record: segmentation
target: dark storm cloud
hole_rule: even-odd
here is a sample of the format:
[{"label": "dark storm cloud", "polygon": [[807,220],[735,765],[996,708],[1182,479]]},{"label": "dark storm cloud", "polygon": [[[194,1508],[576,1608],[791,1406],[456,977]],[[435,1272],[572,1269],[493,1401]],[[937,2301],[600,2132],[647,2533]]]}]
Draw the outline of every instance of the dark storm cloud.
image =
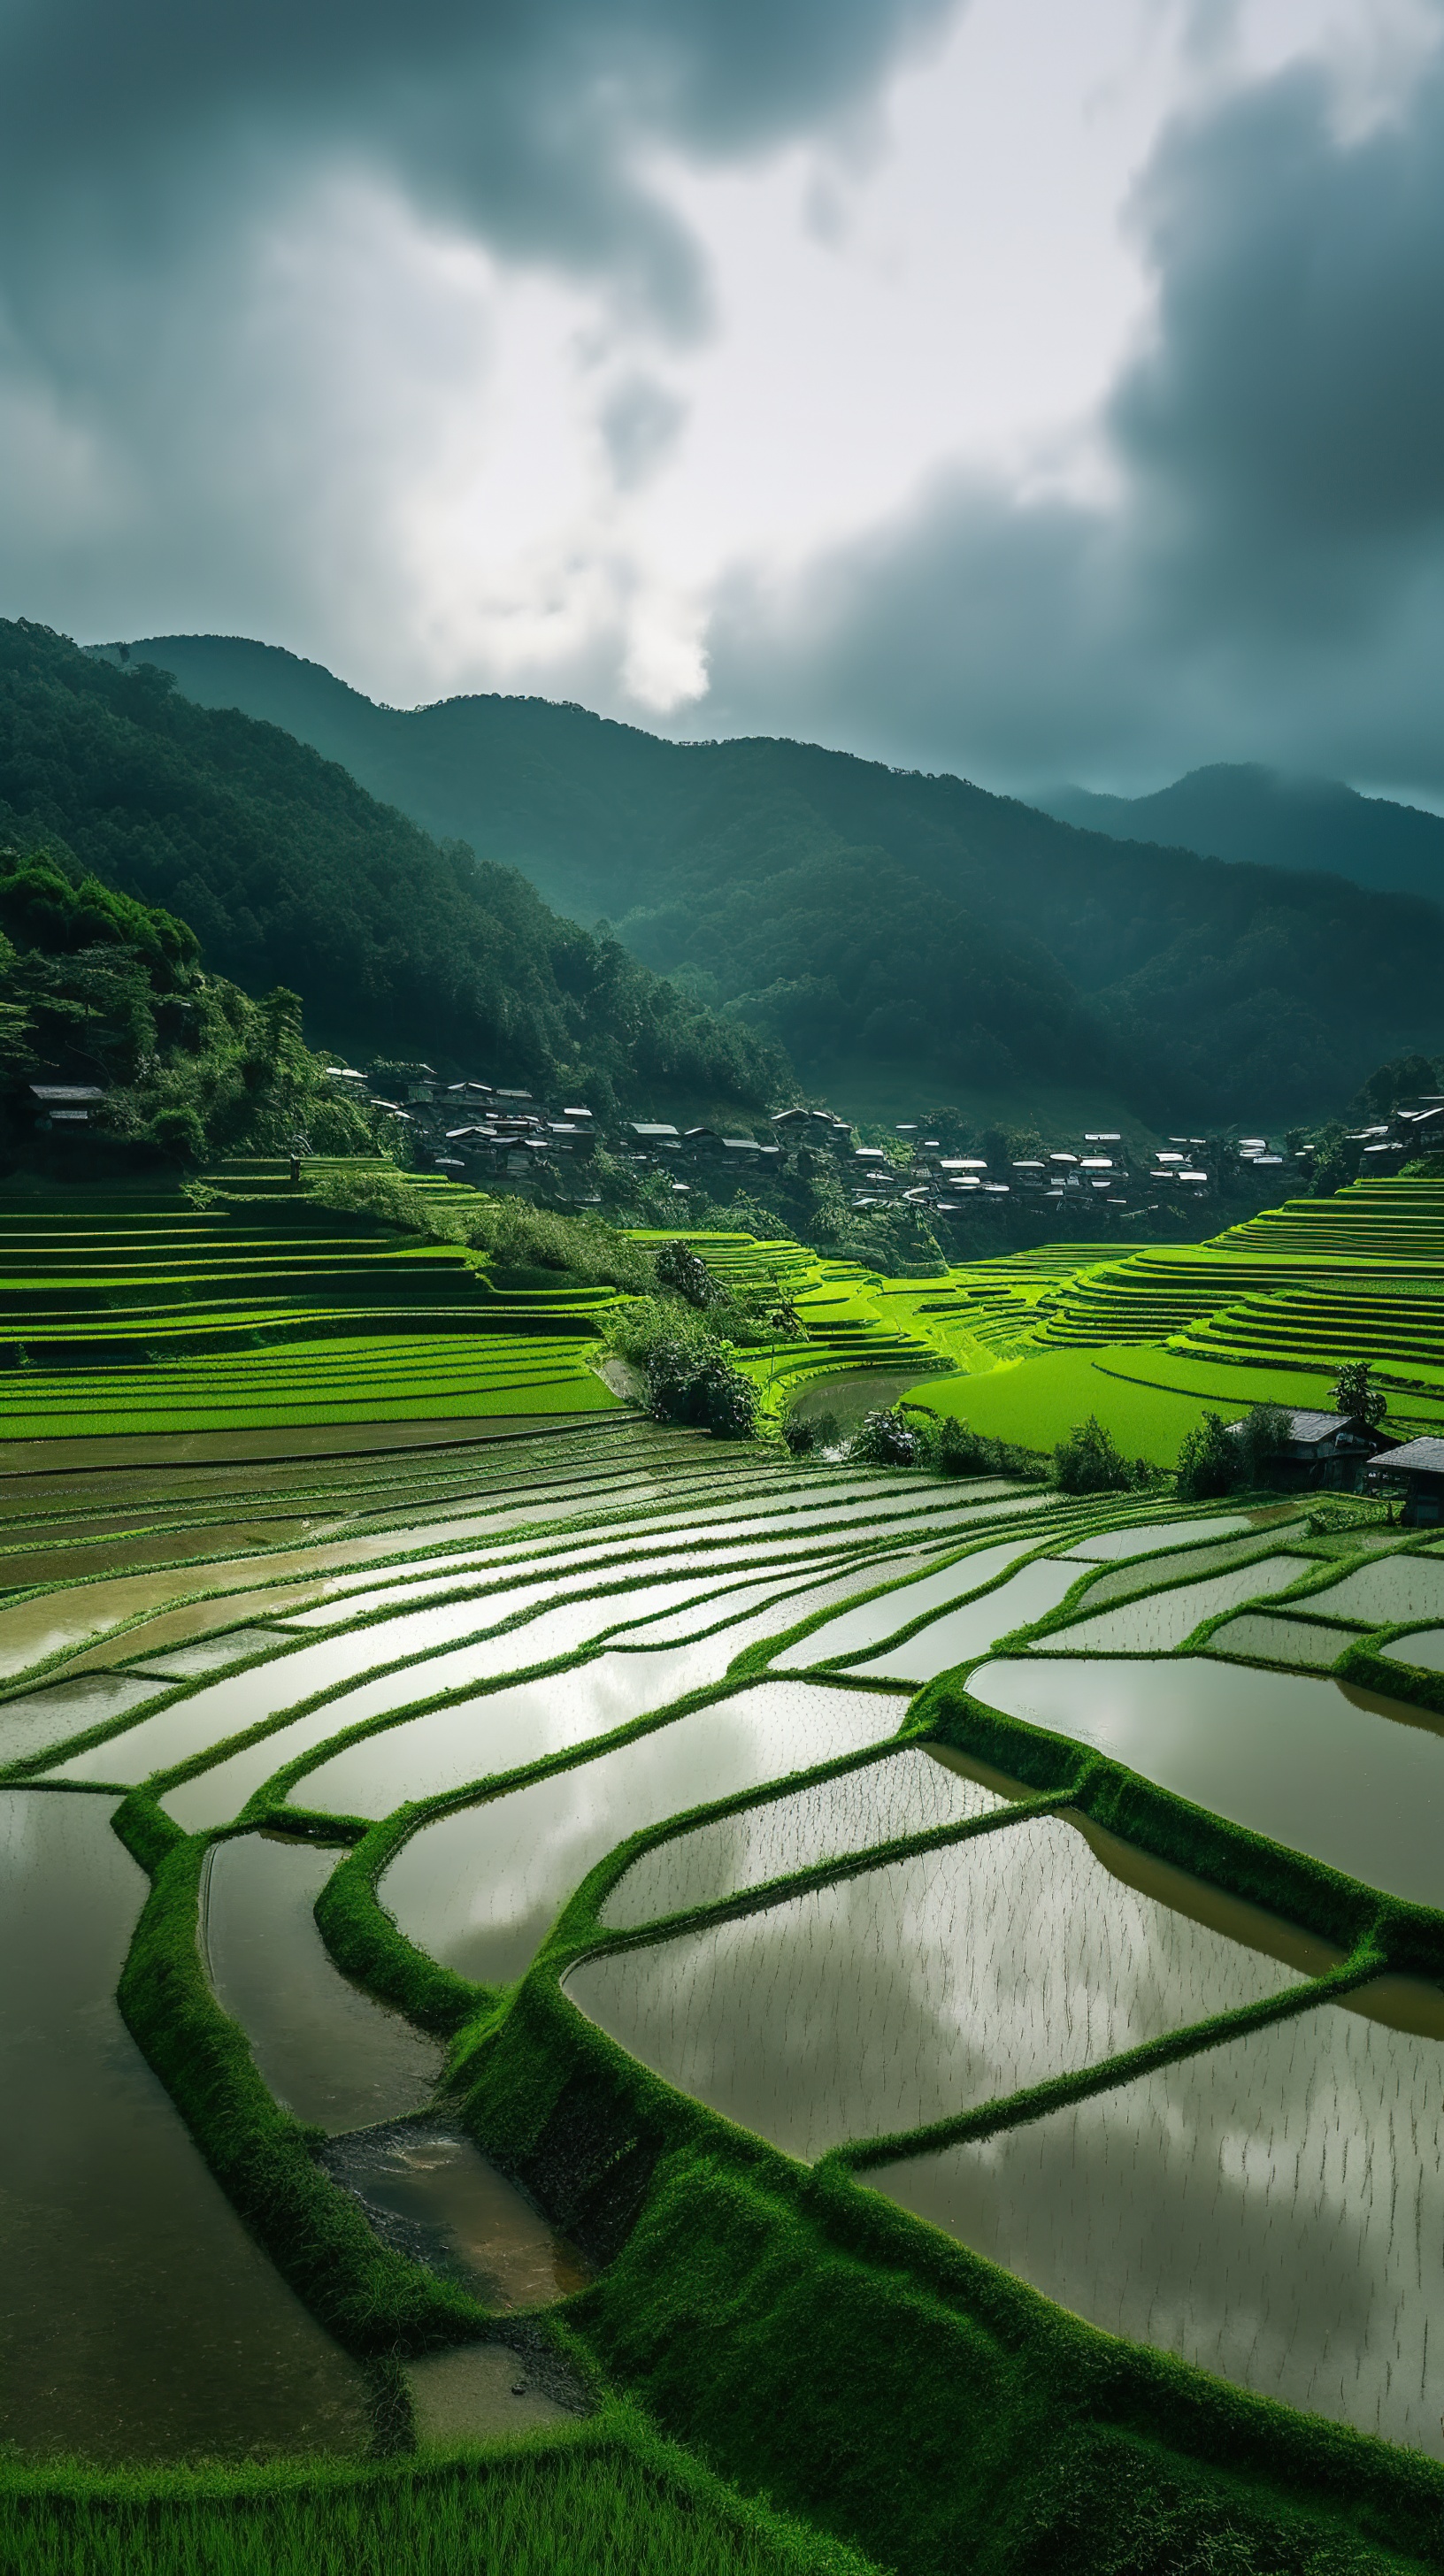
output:
[{"label": "dark storm cloud", "polygon": [[703,291],[691,241],[634,173],[638,149],[666,143],[693,155],[743,155],[825,122],[869,96],[900,49],[955,13],[956,0],[403,0],[263,0],[198,7],[193,0],[14,0],[0,20],[0,190],[11,206],[3,268],[22,297],[26,279],[103,248],[113,260],[162,259],[180,242],[229,223],[277,184],[278,172],[332,153],[388,175],[417,204],[476,233],[504,255],[537,258],[624,283],[678,327],[696,321]]},{"label": "dark storm cloud", "polygon": [[1004,485],[942,477],[894,525],[815,564],[781,597],[740,579],[720,604],[712,641],[718,720],[750,722],[794,697],[803,723],[907,758],[1038,780],[1067,767],[1138,776],[1205,758],[1263,756],[1444,785],[1444,706],[1438,677],[1444,645],[1444,82],[1431,70],[1399,114],[1354,138],[1337,131],[1335,97],[1321,72],[1294,68],[1165,133],[1136,195],[1133,217],[1158,289],[1151,332],[1116,384],[1103,424],[1117,494],[1108,504],[1020,503]]}]

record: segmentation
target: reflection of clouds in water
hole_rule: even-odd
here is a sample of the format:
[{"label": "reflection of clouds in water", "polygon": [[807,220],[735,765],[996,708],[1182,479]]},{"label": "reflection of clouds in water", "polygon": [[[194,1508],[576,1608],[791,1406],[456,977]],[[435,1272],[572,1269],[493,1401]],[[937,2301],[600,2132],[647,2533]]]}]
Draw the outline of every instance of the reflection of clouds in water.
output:
[{"label": "reflection of clouds in water", "polygon": [[1267,2394],[1441,2454],[1444,2338],[1430,2348],[1429,2324],[1444,2294],[1444,2168],[1439,2115],[1444,2059],[1440,2044],[1328,2007],[1158,2072],[978,2147],[958,2148],[870,2177],[879,2188],[1108,2331],[1151,2341]]},{"label": "reflection of clouds in water", "polygon": [[567,1980],[576,2002],[627,2048],[685,2091],[807,2158],[842,2139],[915,2126],[1275,1991],[1294,1981],[1291,1972],[1112,1878],[1069,1825],[1041,1818],[857,1877],[749,1918],[635,1953],[587,1962]]},{"label": "reflection of clouds in water", "polygon": [[[896,1705],[891,1699],[809,1686],[764,1684],[736,1698],[678,1719],[611,1753],[420,1829],[383,1875],[379,1894],[410,1939],[479,1980],[507,1980],[523,1970],[565,1901],[598,1860],[636,1830],[694,1806],[832,1758],[877,1740],[895,1721]],[[624,1674],[644,1658],[618,1659]]]},{"label": "reflection of clouds in water", "polygon": [[[643,1855],[604,1903],[601,1919],[611,1928],[622,1928],[715,1900],[819,1862],[997,1809],[1000,1798],[915,1748],[679,1836]],[[877,1733],[887,1731],[889,1703],[879,1700]]]}]

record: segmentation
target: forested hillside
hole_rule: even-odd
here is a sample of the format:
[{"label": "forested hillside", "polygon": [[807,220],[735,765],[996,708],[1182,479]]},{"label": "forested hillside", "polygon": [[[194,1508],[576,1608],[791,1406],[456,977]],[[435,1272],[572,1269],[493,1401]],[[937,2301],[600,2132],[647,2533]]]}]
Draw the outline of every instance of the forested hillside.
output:
[{"label": "forested hillside", "polygon": [[1158,792],[1133,798],[1062,787],[1042,800],[1048,812],[1065,821],[1122,839],[1179,847],[1200,854],[1285,868],[1335,872],[1374,889],[1413,892],[1444,902],[1444,818],[1417,808],[1359,793],[1340,781],[1287,775],[1257,764],[1216,764],[1193,771]]},{"label": "forested hillside", "polygon": [[198,934],[205,964],[254,993],[282,983],[300,992],[312,1040],[451,1061],[503,1081],[583,1092],[598,1107],[685,1094],[767,1105],[789,1076],[774,1048],[692,1003],[618,944],[557,918],[516,870],[431,839],[405,816],[380,804],[345,771],[282,731],[237,712],[201,709],[156,669],[116,669],[42,627],[0,621],[0,838],[28,849],[49,842],[108,886],[179,915]]},{"label": "forested hillside", "polygon": [[225,638],[156,638],[123,649],[171,669],[198,703],[239,706],[289,726],[435,832],[463,836],[486,862],[520,868],[548,899],[587,921],[605,915],[632,953],[743,1022],[780,1037],[811,1081],[868,1057],[911,1066],[923,1095],[1018,1078],[1108,1082],[1146,1116],[1165,1121],[1310,1113],[1348,1094],[1381,1057],[1444,1040],[1444,915],[1433,904],[1295,870],[1225,863],[1085,832],[952,777],[904,773],[816,747],[768,739],[683,745],[536,698],[464,697],[409,713],[378,707],[315,666],[272,648]]}]

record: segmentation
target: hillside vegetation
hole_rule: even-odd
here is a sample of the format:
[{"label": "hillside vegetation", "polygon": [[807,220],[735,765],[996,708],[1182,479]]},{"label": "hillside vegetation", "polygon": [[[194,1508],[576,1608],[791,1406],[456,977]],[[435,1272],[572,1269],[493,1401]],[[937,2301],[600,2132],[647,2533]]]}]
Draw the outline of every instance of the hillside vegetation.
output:
[{"label": "hillside vegetation", "polygon": [[1382,798],[1366,797],[1339,781],[1287,775],[1259,764],[1217,764],[1194,770],[1160,791],[1133,798],[1066,787],[1041,799],[1045,810],[1062,820],[1121,839],[1183,848],[1196,854],[1290,869],[1334,872],[1368,888],[1417,893],[1437,902],[1444,899],[1444,818]]},{"label": "hillside vegetation", "polygon": [[641,966],[615,941],[558,918],[516,870],[455,844],[442,846],[299,740],[237,712],[205,710],[182,697],[158,670],[118,670],[36,624],[0,621],[0,836],[27,850],[48,843],[108,887],[179,915],[197,935],[205,964],[252,992],[283,983],[301,994],[314,1036],[454,1060],[478,1075],[586,1096],[594,1107],[690,1094],[770,1106],[787,1069],[749,1030],[728,1026]]},{"label": "hillside vegetation", "polygon": [[570,706],[496,696],[459,698],[408,713],[380,707],[295,656],[237,639],[166,637],[123,648],[167,668],[197,704],[237,706],[286,726],[435,833],[462,835],[486,862],[522,870],[547,899],[586,921],[604,915],[632,953],[739,1022],[781,1039],[811,1081],[869,1058],[907,1067],[925,1094],[1032,1079],[1108,1086],[1153,1119],[1254,1118],[1317,1109],[1357,1083],[1376,1060],[1437,1031],[1444,917],[1432,904],[1286,868],[1231,865],[1085,832],[953,777],[903,773],[814,746],[770,740],[675,745]]}]

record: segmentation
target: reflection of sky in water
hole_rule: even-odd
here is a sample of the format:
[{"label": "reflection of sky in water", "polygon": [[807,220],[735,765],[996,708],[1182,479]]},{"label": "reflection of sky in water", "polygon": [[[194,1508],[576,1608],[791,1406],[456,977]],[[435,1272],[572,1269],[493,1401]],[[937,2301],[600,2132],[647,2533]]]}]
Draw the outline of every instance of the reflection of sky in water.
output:
[{"label": "reflection of sky in water", "polygon": [[922,1682],[977,1654],[1014,1629],[1032,1623],[1059,1604],[1079,1577],[1078,1565],[1041,1559],[1023,1567],[1019,1572],[971,1604],[941,1616],[899,1647],[858,1662],[859,1673]]},{"label": "reflection of sky in water", "polygon": [[[966,1558],[912,1585],[896,1596],[891,1593],[828,1622],[774,1658],[776,1670],[808,1666],[835,1657],[861,1654],[915,1619],[964,1598],[997,1577],[1008,1564],[1035,1544],[1037,1539],[1012,1539],[975,1551]],[[879,1568],[874,1581],[882,1580],[886,1569]]]},{"label": "reflection of sky in water", "polygon": [[1064,1660],[1032,1655],[990,1663],[971,1676],[970,1691],[993,1707],[1089,1743],[1182,1796],[1400,1896],[1437,1905],[1444,1901],[1444,1744],[1431,1729],[1381,1715],[1330,1679],[1226,1664],[1204,1657],[1138,1662]]},{"label": "reflection of sky in water", "polygon": [[[784,1798],[771,1800],[677,1837],[642,1855],[604,1902],[600,1919],[610,1927],[623,1928],[718,1899],[801,1868],[997,1809],[1003,1800],[920,1749],[910,1749]],[[891,1731],[881,1713],[877,1733]]]},{"label": "reflection of sky in water", "polygon": [[1436,1671],[1444,1669],[1444,1629],[1437,1628],[1417,1631],[1384,1647],[1382,1651],[1386,1656],[1419,1669]]},{"label": "reflection of sky in water", "polygon": [[883,2133],[945,2116],[1293,1983],[1290,1971],[1111,1877],[1072,1827],[1052,1818],[1022,1821],[985,1837],[900,1862],[703,1933],[582,1964],[566,1981],[575,2002],[626,2048],[684,2091],[805,2159],[849,2137]]},{"label": "reflection of sky in water", "polygon": [[521,1973],[570,1894],[596,1862],[632,1833],[686,1809],[859,1748],[894,1733],[901,1710],[893,1697],[807,1685],[764,1683],[552,1778],[427,1825],[406,1844],[381,1880],[380,1897],[407,1935],[428,1952],[478,1980],[502,1982]]},{"label": "reflection of sky in water", "polygon": [[0,2189],[5,2251],[0,2286],[0,2440],[34,2452],[160,2460],[184,2455],[365,2448],[367,2430],[362,2376],[307,2313],[244,2229],[123,2024],[113,1995],[145,1891],[145,1878],[111,1831],[111,1803],[96,1796],[13,1791],[0,1797],[0,2076],[7,2102],[24,2110],[0,2123]]},{"label": "reflection of sky in water", "polygon": [[1189,2059],[988,2142],[886,2168],[866,2180],[1111,2333],[1152,2342],[1268,2395],[1440,2455],[1444,2392],[1444,2154],[1440,2154],[1444,2046],[1328,2007]]},{"label": "reflection of sky in water", "polygon": [[1044,1643],[1045,1652],[1164,1652],[1180,1645],[1200,1622],[1244,1601],[1283,1590],[1309,1568],[1306,1559],[1272,1557],[1199,1582],[1186,1584],[1085,1617]]},{"label": "reflection of sky in water", "polygon": [[443,2056],[441,2044],[372,2000],[338,1971],[324,1948],[313,1911],[315,1899],[341,1857],[337,1851],[248,1834],[215,1846],[209,1858],[205,1910],[205,1953],[221,2007],[244,2029],[263,2077],[278,2100],[304,2121],[337,2130],[388,2119],[423,2106],[434,2089]]}]

